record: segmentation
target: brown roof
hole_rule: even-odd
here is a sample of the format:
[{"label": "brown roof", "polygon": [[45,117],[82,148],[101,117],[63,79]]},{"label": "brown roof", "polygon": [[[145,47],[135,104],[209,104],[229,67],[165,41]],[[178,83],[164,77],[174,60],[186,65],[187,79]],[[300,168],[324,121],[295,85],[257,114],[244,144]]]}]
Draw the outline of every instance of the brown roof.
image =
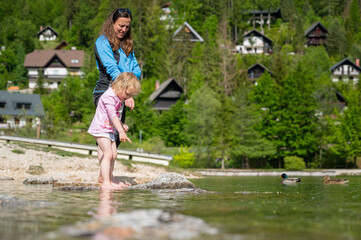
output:
[{"label": "brown roof", "polygon": [[[79,68],[83,66],[85,52],[82,50],[36,50],[26,55],[24,63],[24,67],[42,67],[46,66],[53,57],[56,56],[67,66],[65,67],[75,68]],[[73,60],[78,60],[77,62]]]}]

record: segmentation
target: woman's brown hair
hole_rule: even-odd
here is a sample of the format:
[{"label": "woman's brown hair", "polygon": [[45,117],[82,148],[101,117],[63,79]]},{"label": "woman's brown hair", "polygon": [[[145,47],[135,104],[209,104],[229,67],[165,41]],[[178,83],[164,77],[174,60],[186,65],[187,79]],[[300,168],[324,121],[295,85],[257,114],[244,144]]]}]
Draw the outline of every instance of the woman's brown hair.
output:
[{"label": "woman's brown hair", "polygon": [[118,39],[115,34],[113,25],[120,17],[125,18],[132,18],[130,11],[126,9],[114,9],[110,14],[107,19],[104,23],[102,29],[102,33],[109,41],[113,51],[117,51],[120,47],[124,51],[127,56],[133,52],[133,43],[131,35],[131,26],[129,26],[129,29],[122,39]]}]

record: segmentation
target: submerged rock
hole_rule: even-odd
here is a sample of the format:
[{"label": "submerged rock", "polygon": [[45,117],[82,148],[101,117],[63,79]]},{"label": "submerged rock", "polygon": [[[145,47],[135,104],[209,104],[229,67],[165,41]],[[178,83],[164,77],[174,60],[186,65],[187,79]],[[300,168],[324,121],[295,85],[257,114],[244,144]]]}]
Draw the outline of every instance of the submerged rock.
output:
[{"label": "submerged rock", "polygon": [[12,177],[0,177],[0,180],[14,180],[14,178]]},{"label": "submerged rock", "polygon": [[130,212],[118,213],[106,218],[96,220],[86,223],[78,223],[75,225],[62,227],[56,235],[67,235],[71,237],[78,237],[93,236],[93,239],[123,239],[165,239],[169,240],[186,239],[191,239],[201,234],[205,234],[212,235],[217,234],[217,230],[209,226],[202,220],[196,217],[188,216],[173,212],[169,212],[157,209],[152,209],[148,210],[135,210]]},{"label": "submerged rock", "polygon": [[183,175],[176,173],[166,173],[158,176],[156,179],[144,184],[141,184],[133,186],[128,187],[127,189],[175,189],[190,188],[194,189],[195,185],[184,177]]},{"label": "submerged rock", "polygon": [[60,180],[55,180],[53,183],[53,190],[64,191],[84,191],[99,190],[100,188],[100,184],[91,183],[81,182],[67,182]]},{"label": "submerged rock", "polygon": [[51,177],[45,177],[43,178],[28,178],[23,181],[23,184],[53,184],[53,178]]},{"label": "submerged rock", "polygon": [[39,201],[32,201],[21,199],[14,197],[2,194],[0,194],[0,208],[2,207],[6,209],[12,210],[12,211],[17,209],[23,207],[30,205],[35,207],[39,207],[52,205],[53,204],[49,202]]}]

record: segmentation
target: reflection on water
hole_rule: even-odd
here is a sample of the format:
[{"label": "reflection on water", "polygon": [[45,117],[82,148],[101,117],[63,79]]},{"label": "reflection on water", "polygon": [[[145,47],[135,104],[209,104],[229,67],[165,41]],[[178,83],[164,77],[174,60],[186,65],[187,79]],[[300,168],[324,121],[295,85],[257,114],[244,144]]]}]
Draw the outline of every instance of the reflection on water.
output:
[{"label": "reflection on water", "polygon": [[8,207],[0,205],[0,239],[43,239],[45,233],[57,230],[60,226],[67,225],[80,221],[85,222],[95,218],[103,218],[118,212],[152,208],[170,210],[201,218],[211,225],[221,230],[223,235],[219,239],[344,239],[361,239],[361,195],[360,190],[361,176],[346,176],[351,181],[346,185],[324,185],[321,177],[303,177],[300,184],[293,186],[282,185],[278,177],[220,177],[196,179],[192,180],[198,188],[216,192],[209,194],[188,194],[164,193],[160,194],[155,191],[112,191],[108,190],[77,192],[52,191],[51,186],[47,185],[26,185],[12,181],[0,181],[0,194],[5,194],[27,202],[29,204]]}]

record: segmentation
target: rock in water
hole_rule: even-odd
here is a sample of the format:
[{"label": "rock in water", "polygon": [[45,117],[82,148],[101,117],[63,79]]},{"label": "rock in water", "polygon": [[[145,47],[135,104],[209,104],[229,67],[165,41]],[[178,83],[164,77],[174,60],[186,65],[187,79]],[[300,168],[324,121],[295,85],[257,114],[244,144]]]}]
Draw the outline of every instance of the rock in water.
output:
[{"label": "rock in water", "polygon": [[52,177],[48,177],[46,178],[28,178],[23,181],[23,184],[53,184],[53,179]]},{"label": "rock in water", "polygon": [[184,177],[183,175],[176,173],[167,173],[159,175],[155,180],[154,180],[147,183],[128,187],[127,189],[172,189],[191,188],[195,188],[195,185]]}]

